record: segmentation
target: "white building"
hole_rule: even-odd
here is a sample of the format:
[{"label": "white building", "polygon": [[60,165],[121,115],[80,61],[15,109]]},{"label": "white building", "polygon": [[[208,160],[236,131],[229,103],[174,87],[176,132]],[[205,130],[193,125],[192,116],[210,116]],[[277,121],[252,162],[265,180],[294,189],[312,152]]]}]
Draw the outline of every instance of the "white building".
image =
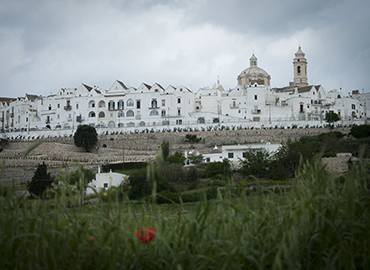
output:
[{"label": "white building", "polygon": [[132,130],[169,130],[195,128],[199,130],[204,130],[210,127],[225,126],[238,126],[243,128],[258,127],[320,126],[325,125],[324,117],[326,112],[333,111],[341,116],[340,124],[363,124],[369,109],[369,95],[354,92],[353,96],[344,96],[336,90],[327,91],[320,85],[308,85],[307,60],[300,46],[293,60],[293,81],[288,86],[280,88],[271,88],[271,76],[263,69],[259,67],[257,57],[253,54],[250,59],[250,66],[242,71],[237,78],[237,87],[225,91],[219,81],[211,88],[201,88],[195,94],[184,86],[175,87],[170,85],[166,89],[157,83],[150,85],[143,83],[137,88],[127,86],[117,79],[110,88],[104,91],[95,86],[93,87],[83,84],[76,88],[62,88],[54,95],[44,97],[31,95],[19,98],[0,98],[0,126],[3,137],[13,138],[30,136],[30,132],[36,136],[70,136],[79,124],[87,124],[96,127],[98,134],[110,132],[128,132]]},{"label": "white building", "polygon": [[94,194],[96,190],[96,192],[106,191],[110,188],[113,187],[117,187],[122,184],[128,184],[129,182],[129,178],[126,174],[115,173],[111,171],[108,173],[101,173],[99,167],[99,171],[96,175],[96,179],[90,182],[86,190],[86,195]]},{"label": "white building", "polygon": [[219,150],[217,146],[215,146],[211,153],[205,154],[203,155],[203,159],[205,163],[214,162],[221,162],[225,159],[229,160],[232,164],[237,165],[239,161],[245,159],[243,155],[246,151],[251,150],[264,149],[273,155],[279,148],[282,144],[274,144],[266,143],[266,144],[236,145],[228,145],[222,146],[222,151]]}]

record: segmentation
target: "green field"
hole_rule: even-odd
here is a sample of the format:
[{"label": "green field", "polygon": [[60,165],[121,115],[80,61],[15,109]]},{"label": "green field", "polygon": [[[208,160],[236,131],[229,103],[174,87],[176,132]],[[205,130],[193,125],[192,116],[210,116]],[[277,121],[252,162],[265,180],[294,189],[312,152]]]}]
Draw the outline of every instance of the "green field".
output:
[{"label": "green field", "polygon": [[[370,269],[370,222],[369,165],[362,160],[352,168],[340,183],[326,173],[320,162],[314,161],[300,167],[290,189],[275,189],[264,191],[258,188],[254,193],[247,192],[241,185],[237,190],[231,187],[218,190],[217,199],[207,200],[205,192],[199,203],[158,204],[141,201],[119,200],[108,196],[105,201],[92,205],[80,205],[78,196],[62,192],[47,200],[32,200],[22,197],[11,198],[9,190],[0,197],[0,269]],[[142,244],[136,237],[137,230],[148,227],[153,228],[158,232],[150,243]],[[152,202],[157,195],[154,188]]]}]

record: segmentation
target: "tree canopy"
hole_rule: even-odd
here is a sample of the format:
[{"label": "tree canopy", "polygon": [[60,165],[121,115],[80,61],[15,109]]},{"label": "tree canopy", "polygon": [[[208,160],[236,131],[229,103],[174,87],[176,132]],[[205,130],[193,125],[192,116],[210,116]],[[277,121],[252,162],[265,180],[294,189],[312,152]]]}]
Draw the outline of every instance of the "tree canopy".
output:
[{"label": "tree canopy", "polygon": [[74,142],[77,147],[84,147],[87,152],[89,152],[89,149],[95,146],[98,140],[96,130],[94,127],[87,125],[81,125],[79,126],[78,126],[77,130],[74,135]]},{"label": "tree canopy", "polygon": [[27,188],[32,197],[33,196],[42,197],[44,192],[46,191],[48,187],[52,187],[52,184],[54,180],[51,176],[47,171],[47,165],[44,163],[40,164],[39,164],[36,170],[32,179],[28,184],[27,182]]},{"label": "tree canopy", "polygon": [[341,119],[339,115],[336,113],[332,111],[330,111],[325,114],[325,121],[329,124],[329,128],[332,129],[334,128],[334,123],[340,120]]}]

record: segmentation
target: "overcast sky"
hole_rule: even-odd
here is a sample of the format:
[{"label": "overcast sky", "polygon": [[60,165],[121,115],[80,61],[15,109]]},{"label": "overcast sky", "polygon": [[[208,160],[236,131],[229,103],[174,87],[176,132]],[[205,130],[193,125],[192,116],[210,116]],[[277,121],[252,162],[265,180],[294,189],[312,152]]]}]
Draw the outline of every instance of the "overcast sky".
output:
[{"label": "overcast sky", "polygon": [[219,79],[225,89],[234,88],[237,83],[237,77],[248,65],[253,51],[258,59],[258,65],[271,75],[271,87],[283,87],[293,80],[293,57],[300,44],[308,62],[308,84],[320,84],[327,90],[342,88],[343,95],[355,89],[370,91],[370,0],[253,0],[172,0],[95,0],[0,0],[0,96],[7,97],[23,96],[27,93],[42,95],[56,94],[60,88],[78,87],[81,83],[107,90],[117,78],[129,86],[137,87],[143,82],[152,85],[157,82],[165,88],[169,85],[187,87],[194,92],[203,87],[211,87]]}]

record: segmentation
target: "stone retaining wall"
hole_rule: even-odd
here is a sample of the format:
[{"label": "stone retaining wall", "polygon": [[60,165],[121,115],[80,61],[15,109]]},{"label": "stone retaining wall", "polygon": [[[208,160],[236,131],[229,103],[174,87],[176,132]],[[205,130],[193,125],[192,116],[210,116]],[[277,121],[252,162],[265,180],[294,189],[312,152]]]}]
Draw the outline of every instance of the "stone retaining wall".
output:
[{"label": "stone retaining wall", "polygon": [[[199,132],[176,132],[154,133],[123,134],[99,136],[99,140],[96,149],[92,152],[86,153],[84,149],[75,146],[72,137],[60,138],[52,138],[41,140],[41,144],[34,149],[24,158],[23,156],[25,152],[35,141],[9,141],[0,154],[0,160],[3,159],[3,168],[1,174],[1,180],[5,183],[11,182],[12,180],[22,182],[30,180],[38,164],[44,162],[48,165],[53,174],[58,175],[60,169],[65,167],[73,169],[74,166],[79,163],[88,168],[95,168],[99,165],[115,162],[122,162],[123,156],[126,162],[150,162],[155,160],[156,153],[164,140],[170,141],[171,153],[178,151],[182,153],[186,150],[198,151],[201,154],[209,153],[215,145],[220,146],[234,144],[246,144],[266,142],[276,143],[280,143],[289,139],[293,140],[302,136],[311,136],[330,131],[325,128],[315,128],[299,129],[261,129],[239,130],[224,130]],[[192,134],[202,139],[199,143],[185,143],[185,135]],[[350,128],[338,128],[337,130],[345,134],[349,132]]]}]

